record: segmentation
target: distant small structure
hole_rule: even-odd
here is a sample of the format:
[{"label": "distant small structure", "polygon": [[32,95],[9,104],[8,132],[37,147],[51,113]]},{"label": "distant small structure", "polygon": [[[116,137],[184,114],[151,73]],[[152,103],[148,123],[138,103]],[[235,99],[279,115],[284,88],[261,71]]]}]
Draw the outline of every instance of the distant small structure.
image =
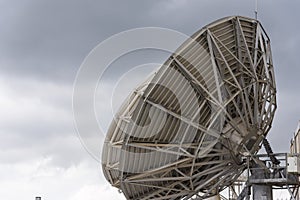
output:
[{"label": "distant small structure", "polygon": [[[299,154],[300,152],[300,120],[299,120],[297,128],[295,131],[293,139],[291,140],[290,149],[290,153],[293,154]],[[299,200],[300,199],[300,195],[298,195],[297,198],[297,200]]]},{"label": "distant small structure", "polygon": [[291,139],[290,151],[292,154],[295,153],[300,153],[300,120],[299,120],[297,129],[296,130],[294,134],[294,136],[292,140]]}]

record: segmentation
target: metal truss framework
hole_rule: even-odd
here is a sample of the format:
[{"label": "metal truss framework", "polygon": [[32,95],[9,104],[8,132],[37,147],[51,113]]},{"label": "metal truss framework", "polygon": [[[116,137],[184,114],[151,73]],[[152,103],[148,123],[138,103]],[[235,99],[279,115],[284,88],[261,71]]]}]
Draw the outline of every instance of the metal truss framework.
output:
[{"label": "metal truss framework", "polygon": [[245,154],[256,154],[260,147],[261,142],[270,129],[276,107],[276,91],[270,45],[270,41],[260,23],[256,20],[244,17],[234,16],[221,19],[208,25],[196,33],[179,48],[151,78],[137,88],[119,110],[109,129],[104,145],[102,157],[102,166],[105,177],[114,186],[121,189],[127,199],[202,199],[217,194],[226,187],[232,184],[245,169],[247,165],[241,157]]},{"label": "metal truss framework", "polygon": [[[287,190],[290,196],[289,200],[294,200],[298,199],[299,185],[300,185],[299,178],[299,174],[294,172],[289,172],[287,167],[288,165],[288,156],[294,156],[299,157],[299,154],[277,153],[272,155],[277,158],[279,162],[276,165],[269,156],[268,154],[261,154],[250,156],[250,155],[246,158],[249,165],[246,170],[234,185],[230,186],[227,191],[227,195],[222,195],[221,198],[223,200],[244,200],[255,199],[255,191],[252,187],[255,185],[269,186],[273,191],[278,190]],[[264,198],[269,199],[273,199],[272,194],[268,194],[271,196],[267,196],[268,192]],[[261,165],[256,164],[257,160],[261,162]],[[259,172],[259,174],[255,173]]]}]

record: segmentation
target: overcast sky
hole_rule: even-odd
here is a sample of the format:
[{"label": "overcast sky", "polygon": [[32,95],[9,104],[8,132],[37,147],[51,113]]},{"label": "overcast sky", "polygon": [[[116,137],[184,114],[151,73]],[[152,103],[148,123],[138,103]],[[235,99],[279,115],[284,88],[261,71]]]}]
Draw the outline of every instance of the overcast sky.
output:
[{"label": "overcast sky", "polygon": [[[70,1],[12,0],[8,1],[0,0],[0,152],[0,198],[7,200],[30,200],[39,195],[46,200],[71,200],[124,199],[116,190],[111,188],[103,177],[100,164],[86,152],[77,136],[74,126],[72,112],[72,90],[77,71],[84,59],[95,46],[114,34],[134,28],[151,26],[169,28],[190,35],[205,25],[219,18],[232,15],[254,16],[254,0],[164,0],[148,1],[144,0],[94,1]],[[259,2],[259,18],[271,39],[278,94],[278,108],[273,125],[268,137],[275,152],[285,152],[289,150],[289,143],[300,118],[300,103],[299,82],[300,68],[299,64],[300,40],[300,0],[265,0]],[[112,117],[110,106],[111,100],[111,90],[115,88],[116,75],[132,67],[146,63],[162,63],[169,54],[159,51],[148,50],[130,54],[114,63],[114,69],[107,73],[102,82],[107,88],[101,91],[98,103],[101,115],[100,120],[104,130],[108,127]],[[143,80],[153,68],[149,67],[149,70],[136,70],[121,81],[123,88],[114,90],[122,97],[126,96],[138,81]],[[100,156],[101,142],[101,135],[95,139]]]}]

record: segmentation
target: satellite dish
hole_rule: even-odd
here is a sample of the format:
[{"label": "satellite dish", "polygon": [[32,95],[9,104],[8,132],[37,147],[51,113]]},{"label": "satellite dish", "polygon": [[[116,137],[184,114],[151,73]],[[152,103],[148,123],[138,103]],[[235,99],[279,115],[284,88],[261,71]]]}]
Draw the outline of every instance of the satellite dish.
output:
[{"label": "satellite dish", "polygon": [[244,170],[246,166],[243,156],[247,154],[256,154],[263,139],[270,130],[276,108],[276,91],[269,38],[261,25],[257,20],[238,16],[233,16],[218,20],[206,26],[194,34],[189,40],[185,41],[151,77],[142,84],[128,97],[112,122],[107,134],[104,144],[102,158],[102,167],[105,176],[112,186],[119,188],[127,199],[188,199],[196,197],[206,198],[217,194],[226,187],[232,184]]}]

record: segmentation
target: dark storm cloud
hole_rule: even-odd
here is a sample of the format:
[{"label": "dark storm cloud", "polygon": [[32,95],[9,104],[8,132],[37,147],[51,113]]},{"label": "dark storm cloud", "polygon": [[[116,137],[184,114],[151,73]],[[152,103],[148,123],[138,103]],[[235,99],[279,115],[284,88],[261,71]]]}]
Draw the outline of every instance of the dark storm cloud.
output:
[{"label": "dark storm cloud", "polygon": [[217,1],[213,3],[216,7],[214,12],[208,11],[212,4],[208,1],[199,2],[195,1],[176,1],[172,0],[152,2],[148,1],[73,1],[69,0],[65,1],[32,1],[28,0],[23,2],[11,1],[8,3],[2,3],[1,10],[2,15],[0,36],[1,40],[0,54],[2,58],[2,69],[12,73],[31,75],[37,74],[41,77],[49,77],[57,79],[69,79],[73,78],[79,65],[90,50],[103,40],[112,35],[131,28],[147,26],[160,26],[177,30],[190,34],[198,29],[205,24],[220,17],[234,13],[229,11],[235,9],[242,13],[250,14],[249,3],[243,4],[239,7],[230,8],[230,0],[225,2],[230,9],[225,12],[223,1]]},{"label": "dark storm cloud", "polygon": [[1,21],[1,44],[0,51],[3,62],[1,67],[9,72],[29,75],[36,74],[43,77],[60,78],[73,78],[78,67],[88,52],[104,39],[120,31],[137,26],[138,21],[141,25],[146,12],[143,12],[151,6],[148,4],[136,1],[134,6],[126,2],[121,1],[117,2],[109,1],[105,2],[97,1],[67,1],[29,1],[18,3],[17,2],[5,3],[1,8],[1,12],[5,20]]}]

